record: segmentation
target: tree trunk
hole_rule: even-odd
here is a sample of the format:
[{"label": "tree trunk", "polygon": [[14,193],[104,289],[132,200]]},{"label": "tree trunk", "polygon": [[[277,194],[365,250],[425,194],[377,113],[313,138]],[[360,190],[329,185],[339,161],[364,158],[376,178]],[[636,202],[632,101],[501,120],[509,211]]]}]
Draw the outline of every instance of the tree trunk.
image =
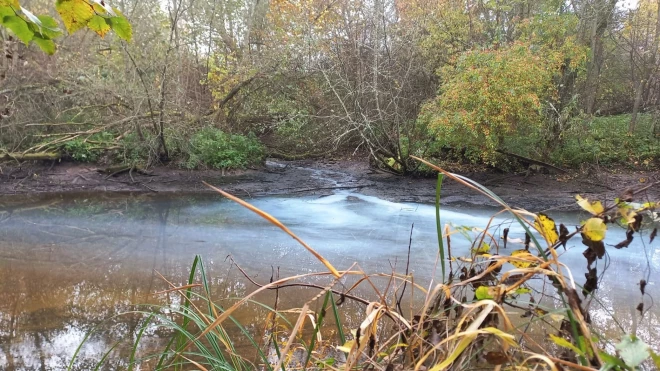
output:
[{"label": "tree trunk", "polygon": [[[639,111],[642,106],[643,98],[644,96],[648,96],[647,88],[651,85],[649,82],[652,77],[657,71],[657,58],[658,48],[660,45],[660,0],[658,0],[657,2],[658,10],[657,8],[656,18],[655,31],[651,45],[650,59],[647,66],[644,62],[641,69],[639,82],[635,84],[635,97],[631,119],[629,124],[628,133],[631,134],[636,130],[636,125]],[[646,32],[647,36],[650,32]]]},{"label": "tree trunk", "polygon": [[603,63],[603,43],[602,38],[612,17],[617,1],[618,0],[596,0],[585,6],[581,16],[583,24],[582,26],[589,30],[589,39],[583,41],[590,45],[592,56],[587,65],[587,69],[586,80],[584,86],[584,109],[586,113],[590,115],[594,113],[596,104],[596,100],[601,68]]},{"label": "tree trunk", "polygon": [[636,93],[631,118],[628,129],[628,133],[633,134],[636,128],[637,118],[641,104],[644,90],[646,85],[646,80],[642,80],[637,83],[635,87]]}]

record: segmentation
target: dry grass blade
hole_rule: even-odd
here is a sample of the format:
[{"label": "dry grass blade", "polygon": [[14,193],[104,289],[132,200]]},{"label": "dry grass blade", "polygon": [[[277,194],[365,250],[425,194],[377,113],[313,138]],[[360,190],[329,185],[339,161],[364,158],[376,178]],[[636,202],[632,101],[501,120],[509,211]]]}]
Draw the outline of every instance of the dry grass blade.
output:
[{"label": "dry grass blade", "polygon": [[425,355],[415,364],[415,370],[420,370],[428,358],[432,356],[434,352],[444,345],[458,338],[458,342],[455,345],[451,346],[452,350],[441,363],[435,365],[429,370],[436,371],[446,370],[463,352],[478,335],[483,334],[490,334],[495,335],[504,340],[503,344],[505,349],[509,346],[517,346],[513,336],[509,334],[494,328],[480,328],[489,314],[494,310],[497,310],[505,320],[506,327],[511,328],[512,326],[502,307],[492,300],[483,300],[471,305],[463,305],[474,310],[480,307],[484,307],[478,315],[472,320],[466,330],[462,332],[457,332],[462,328],[462,324],[468,320],[471,316],[471,312],[466,313],[460,320],[456,326],[457,330],[455,334],[448,336],[442,341],[426,351]]},{"label": "dry grass blade", "polygon": [[[270,283],[261,287],[242,298],[239,301],[223,312],[201,333],[197,336],[196,340],[198,340],[213,330],[227,319],[235,311],[241,306],[252,299],[253,297],[261,292],[265,291],[288,282],[307,277],[319,276],[319,273],[308,273],[284,278]],[[345,272],[342,274],[351,273],[349,272]],[[341,274],[338,278],[342,278]]]},{"label": "dry grass blade", "polygon": [[[344,272],[340,277],[336,277],[330,285],[326,287],[312,299],[306,302],[300,311],[300,314],[296,323],[292,330],[289,338],[284,348],[281,352],[277,363],[273,370],[279,370],[281,367],[289,351],[300,331],[304,323],[306,316],[309,316],[313,326],[316,327],[314,317],[309,310],[310,303],[314,302],[330,291],[335,284],[339,282],[339,279],[348,272]],[[352,269],[355,264],[349,268]],[[320,333],[316,334],[320,336]]]},{"label": "dry grass blade", "polygon": [[189,358],[182,355],[179,355],[183,358],[191,363],[197,367],[202,371],[208,371],[207,369],[197,362]]},{"label": "dry grass blade", "polygon": [[550,358],[540,354],[534,354],[526,358],[522,364],[523,365],[530,361],[535,359],[540,360],[547,364],[550,368],[553,371],[558,371],[558,369],[555,363]]},{"label": "dry grass blade", "polygon": [[200,287],[203,285],[199,284],[188,284],[190,285],[186,285],[170,288],[172,289],[162,290],[164,291],[155,292],[154,295],[164,294],[169,293],[175,291],[180,291],[185,290],[189,288]]},{"label": "dry grass blade", "polygon": [[330,262],[308,245],[278,220],[269,214],[242,200],[228,193],[205,182],[203,184],[231,200],[250,210],[277,226],[297,241],[326,266],[327,269],[336,277],[340,276],[339,272],[334,268]]},{"label": "dry grass blade", "polygon": [[301,310],[301,312],[295,325],[292,330],[289,338],[284,348],[281,352],[281,356],[280,356],[276,365],[272,370],[277,370],[281,369],[282,364],[284,361],[288,353],[298,334],[304,323],[309,307],[308,303],[305,303]]},{"label": "dry grass blade", "polygon": [[368,346],[372,352],[370,340],[375,338],[378,328],[378,324],[383,315],[388,312],[388,308],[376,302],[371,302],[366,310],[367,316],[361,323],[358,330],[356,331],[355,338],[351,343],[350,350],[343,369],[347,371],[353,370],[358,363],[359,358],[365,351]]}]

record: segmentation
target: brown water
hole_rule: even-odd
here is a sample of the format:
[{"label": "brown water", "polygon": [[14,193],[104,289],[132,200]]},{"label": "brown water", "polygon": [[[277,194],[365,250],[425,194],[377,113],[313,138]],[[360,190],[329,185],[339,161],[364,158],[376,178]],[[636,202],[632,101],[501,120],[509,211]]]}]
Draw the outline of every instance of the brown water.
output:
[{"label": "brown water", "polygon": [[[239,206],[218,197],[194,195],[173,196],[68,194],[43,197],[0,198],[0,370],[64,370],[87,332],[98,325],[100,329],[83,345],[75,369],[87,369],[120,339],[133,339],[140,326],[140,315],[115,316],[135,308],[133,304],[166,304],[176,297],[153,294],[168,288],[157,272],[175,284],[185,284],[195,254],[203,256],[211,281],[213,299],[227,304],[255,289],[226,259],[229,254],[257,281],[265,283],[270,279],[273,267],[278,267],[282,276],[325,270],[323,266],[294,241],[278,229]],[[412,223],[411,268],[417,281],[426,286],[433,275],[437,249],[433,207],[429,205],[398,204],[346,192],[322,198],[261,198],[250,201],[277,217],[341,270],[356,262],[367,272],[404,272]],[[660,307],[654,306],[642,320],[635,309],[641,298],[637,282],[651,272],[647,292],[657,301],[660,291],[655,281],[660,263],[658,241],[651,246],[637,239],[627,250],[608,249],[609,265],[597,296],[601,303],[592,303],[592,316],[597,326],[610,336],[617,336],[621,331],[613,319],[613,313],[625,331],[634,331],[657,350],[660,345]],[[483,226],[493,210],[443,210],[443,221],[458,225]],[[571,268],[578,283],[582,283],[584,267],[583,248],[576,239],[562,258]],[[247,306],[236,314],[258,338],[267,310],[254,306]],[[292,289],[282,293],[282,308],[299,306],[317,293],[311,290]],[[141,351],[157,348],[168,335],[149,327]],[[131,348],[118,346],[112,354],[108,369],[117,369],[128,356]],[[347,327],[356,328],[364,310],[359,304],[348,303],[350,315],[345,319]],[[468,255],[469,242],[456,239],[453,247],[455,255]],[[611,232],[611,243],[624,239],[623,232]],[[554,215],[556,219],[577,221],[576,215]],[[274,301],[270,293],[258,298],[266,303]],[[321,277],[311,280],[322,286],[330,281]]]}]

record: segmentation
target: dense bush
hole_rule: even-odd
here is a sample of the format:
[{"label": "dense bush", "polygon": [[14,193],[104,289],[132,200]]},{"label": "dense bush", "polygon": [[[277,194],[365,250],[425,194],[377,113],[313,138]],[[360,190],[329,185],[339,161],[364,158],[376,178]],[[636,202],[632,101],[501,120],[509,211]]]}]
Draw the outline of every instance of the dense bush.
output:
[{"label": "dense bush", "polygon": [[211,127],[206,127],[192,136],[190,143],[190,150],[188,160],[184,165],[188,168],[196,168],[202,166],[221,169],[242,168],[252,164],[258,163],[264,156],[264,148],[254,134],[244,135],[226,133],[221,130]]}]

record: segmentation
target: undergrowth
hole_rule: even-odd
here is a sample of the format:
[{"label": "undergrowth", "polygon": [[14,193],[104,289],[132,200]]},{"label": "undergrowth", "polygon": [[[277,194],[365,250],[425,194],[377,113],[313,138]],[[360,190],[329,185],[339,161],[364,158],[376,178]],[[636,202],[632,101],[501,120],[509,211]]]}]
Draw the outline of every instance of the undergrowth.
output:
[{"label": "undergrowth", "polygon": [[185,167],[190,168],[197,168],[201,166],[218,169],[239,168],[243,168],[261,161],[264,155],[264,148],[254,134],[242,135],[226,133],[218,129],[211,127],[206,127],[193,135],[190,141],[190,150],[188,154],[188,159],[185,163]]},{"label": "undergrowth", "polygon": [[[410,269],[389,274],[364,272],[356,263],[344,270],[338,269],[275,218],[240,199],[209,185],[214,190],[249,209],[290,235],[328,270],[281,278],[274,276],[269,283],[259,284],[246,274],[245,280],[257,285],[256,289],[225,308],[217,303],[221,298],[211,298],[211,280],[199,255],[193,262],[188,281],[181,286],[167,281],[170,289],[160,295],[175,295],[161,306],[143,307],[128,315],[141,314],[144,320],[128,344],[132,350],[125,363],[129,370],[146,368],[160,370],[320,370],[455,370],[492,368],[515,370],[627,370],[660,367],[660,357],[633,333],[621,333],[619,339],[606,338],[591,324],[589,300],[597,303],[599,276],[597,262],[612,248],[627,248],[634,238],[649,238],[652,244],[659,222],[656,202],[634,203],[647,188],[626,192],[607,207],[599,201],[576,197],[577,203],[591,216],[573,231],[544,214],[536,214],[512,208],[489,190],[477,183],[420,160],[439,172],[436,199],[437,248],[439,275],[427,282],[416,281]],[[482,228],[453,227],[449,222],[442,224],[439,199],[444,178],[452,179],[488,197],[502,207]],[[262,292],[289,290],[295,286],[316,290],[317,295],[295,309],[254,302]],[[560,257],[559,252],[575,237],[581,238],[588,273],[585,282],[577,282]],[[140,345],[156,327],[170,334],[166,344],[157,352],[142,352]],[[256,304],[268,310],[267,318],[255,318],[249,323],[241,323],[233,316],[248,304]],[[342,321],[347,300],[364,307],[359,326],[349,327]],[[495,216],[504,213],[510,215],[514,227],[524,232],[525,241],[514,241],[508,236],[510,229],[493,223]],[[454,256],[451,249],[452,240],[461,235],[469,236],[472,246],[470,256]],[[617,223],[626,228],[626,240],[605,247],[606,232]],[[650,299],[644,290],[649,276],[640,279],[638,313],[643,318]],[[111,353],[111,348],[99,360],[96,368],[101,369]],[[521,249],[505,254],[507,244],[520,244]],[[362,287],[372,295],[357,295],[357,287]],[[236,344],[249,344],[251,350],[240,351]],[[68,367],[75,368],[77,351]],[[652,234],[642,236],[640,231],[653,229]],[[423,297],[421,303],[411,300],[416,295]],[[229,327],[239,330],[230,334]]]},{"label": "undergrowth", "polygon": [[[585,166],[624,167],[636,169],[652,170],[660,166],[660,123],[654,123],[658,118],[652,114],[639,114],[636,129],[633,134],[628,134],[628,127],[631,117],[630,113],[610,116],[596,116],[588,118],[579,116],[572,119],[567,129],[561,132],[558,138],[544,145],[545,140],[541,132],[532,132],[525,135],[513,134],[506,136],[502,139],[501,150],[568,169],[580,169]],[[480,160],[481,155],[478,149],[467,147],[457,148],[442,146],[442,142],[435,142],[428,148],[433,158],[455,167],[467,164],[479,165],[489,163]],[[509,171],[519,168],[520,162],[514,157],[498,153],[493,155],[493,163],[498,169]],[[480,159],[474,162],[469,159]]]},{"label": "undergrowth", "polygon": [[631,115],[627,114],[613,116],[597,117],[574,124],[571,131],[563,134],[563,143],[551,155],[551,159],[555,163],[572,167],[578,167],[583,164],[620,165],[650,169],[656,168],[660,162],[660,136],[652,132],[654,116],[650,114],[640,114],[634,135],[627,132]]},{"label": "undergrowth", "polygon": [[[542,132],[507,135],[501,139],[501,149],[509,154],[493,153],[490,161],[473,161],[482,157],[478,149],[467,147],[456,148],[444,146],[442,142],[423,137],[410,142],[404,134],[400,136],[398,153],[427,157],[452,168],[494,165],[500,170],[509,171],[519,170],[521,162],[511,154],[523,156],[565,168],[580,169],[586,165],[610,167],[621,166],[638,169],[652,170],[660,165],[660,125],[653,114],[639,114],[635,133],[627,133],[631,115],[626,114],[612,116],[574,117],[558,138],[544,145],[545,140]],[[36,130],[17,146],[10,148],[0,140],[0,153],[25,153],[58,152],[64,158],[79,162],[113,163],[148,166],[161,162],[172,162],[180,167],[189,169],[206,168],[226,169],[243,168],[259,163],[266,155],[265,145],[253,134],[228,133],[212,126],[177,127],[165,126],[164,136],[168,154],[164,159],[160,150],[160,137],[150,130],[125,127],[99,128],[95,126],[76,123],[75,131],[69,128],[56,126],[45,134]],[[303,113],[282,120],[273,134],[262,128],[260,134],[268,145],[272,156],[302,158],[329,154],[335,151],[353,151],[348,147],[339,149],[306,124]],[[433,173],[428,167],[386,155],[376,154],[381,167],[394,173]]]},{"label": "undergrowth", "polygon": [[[243,168],[259,163],[265,155],[265,148],[252,132],[247,135],[226,133],[213,127],[205,127],[197,130],[183,131],[165,127],[165,135],[169,158],[167,160],[173,162],[180,167],[189,169],[202,168],[231,169]],[[70,134],[54,140],[49,137],[46,141],[34,144],[28,151],[61,152],[62,158],[78,162],[110,163],[145,166],[153,164],[158,157],[159,137],[149,131],[143,132],[141,137],[137,132],[93,131],[88,134]]]}]

